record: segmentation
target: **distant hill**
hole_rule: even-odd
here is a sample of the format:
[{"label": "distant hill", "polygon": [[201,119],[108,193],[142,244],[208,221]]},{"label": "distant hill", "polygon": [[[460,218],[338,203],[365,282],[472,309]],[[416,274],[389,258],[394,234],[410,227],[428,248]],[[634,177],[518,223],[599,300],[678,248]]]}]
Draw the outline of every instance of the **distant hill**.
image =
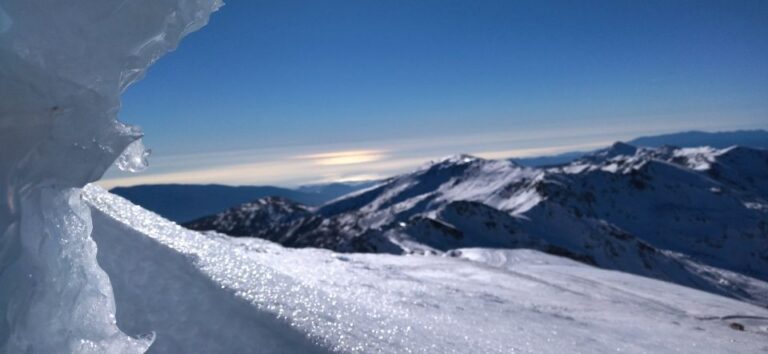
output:
[{"label": "distant hill", "polygon": [[[661,147],[666,145],[680,147],[691,147],[708,146],[720,149],[736,145],[747,147],[768,149],[768,130],[741,130],[740,131],[718,132],[712,132],[692,131],[660,135],[641,137],[628,141],[628,144],[640,147]],[[590,153],[586,151],[577,151],[551,155],[511,159],[522,166],[537,167],[552,166],[566,164]]]},{"label": "distant hill", "polygon": [[341,196],[369,186],[371,183],[358,182],[354,183],[337,183],[303,186],[295,190],[291,189],[271,186],[229,186],[212,184],[206,185],[164,184],[112,188],[111,192],[177,223],[186,222],[204,216],[219,212],[230,207],[266,197],[283,197],[310,206],[317,206]]},{"label": "distant hill", "polygon": [[628,142],[629,144],[642,147],[660,147],[666,145],[670,145],[680,147],[689,147],[708,146],[720,149],[736,145],[748,147],[768,149],[768,131],[762,130],[739,130],[741,131],[721,132],[712,132],[693,131],[661,135],[644,137],[637,138]]}]

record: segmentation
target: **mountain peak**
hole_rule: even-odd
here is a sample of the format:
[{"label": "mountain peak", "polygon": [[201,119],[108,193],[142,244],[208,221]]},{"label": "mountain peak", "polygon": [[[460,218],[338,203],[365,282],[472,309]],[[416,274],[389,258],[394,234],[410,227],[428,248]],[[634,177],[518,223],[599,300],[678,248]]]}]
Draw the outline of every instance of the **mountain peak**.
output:
[{"label": "mountain peak", "polygon": [[478,157],[463,153],[449,156],[438,159],[433,160],[423,165],[415,171],[424,171],[429,170],[435,167],[441,168],[451,166],[461,166],[484,160],[484,159]]},{"label": "mountain peak", "polygon": [[433,161],[433,164],[444,164],[442,163],[451,164],[459,164],[470,163],[475,161],[482,160],[481,158],[471,155],[463,153],[459,154],[453,155],[446,157]]}]

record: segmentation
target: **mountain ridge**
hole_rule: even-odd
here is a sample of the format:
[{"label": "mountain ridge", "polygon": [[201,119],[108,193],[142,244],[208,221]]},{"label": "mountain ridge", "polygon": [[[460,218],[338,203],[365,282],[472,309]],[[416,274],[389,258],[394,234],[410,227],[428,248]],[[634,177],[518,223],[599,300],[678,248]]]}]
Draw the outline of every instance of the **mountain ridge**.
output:
[{"label": "mountain ridge", "polygon": [[[726,148],[732,146],[743,146],[764,149],[768,149],[768,131],[761,129],[744,130],[717,132],[709,132],[693,130],[682,132],[648,136],[643,136],[629,140],[627,144],[640,147],[660,147],[667,145],[681,147],[687,147],[710,146],[716,148]],[[596,151],[577,151],[567,152],[551,155],[517,158],[511,159],[518,163],[531,167],[550,167],[569,163]]]}]

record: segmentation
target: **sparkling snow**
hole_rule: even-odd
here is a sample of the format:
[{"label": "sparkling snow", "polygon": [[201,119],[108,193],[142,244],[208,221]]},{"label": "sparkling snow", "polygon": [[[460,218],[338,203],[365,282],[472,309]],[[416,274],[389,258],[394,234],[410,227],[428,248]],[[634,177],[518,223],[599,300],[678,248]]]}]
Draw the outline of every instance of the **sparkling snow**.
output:
[{"label": "sparkling snow", "polygon": [[[150,352],[196,352],[196,347],[232,353],[254,350],[261,344],[224,340],[233,333],[265,339],[260,348],[265,351],[416,352],[478,352],[487,353],[534,352],[755,352],[768,349],[768,310],[745,303],[667,283],[618,272],[607,271],[531,250],[457,250],[452,256],[408,256],[341,254],[315,249],[291,250],[259,239],[235,239],[220,235],[195,233],[182,228],[92,185],[84,193],[94,209],[94,237],[98,243],[125,244],[121,247],[104,247],[99,259],[115,283],[119,325],[140,323],[146,326],[135,331],[156,331],[158,337]],[[168,328],[162,312],[175,313],[174,308],[188,306],[183,297],[164,298],[162,289],[122,285],[121,277],[141,281],[154,276],[166,280],[160,284],[141,282],[146,286],[196,289],[204,282],[213,286],[201,296],[209,305],[195,309],[186,325]],[[234,297],[250,304],[222,317],[218,304],[231,302]],[[165,250],[164,267],[143,267],[136,264],[162,261],[144,257]],[[265,316],[280,319],[271,325],[235,326],[256,317],[263,325]],[[199,325],[207,329],[205,340],[187,335]],[[163,311],[148,313],[136,304],[153,303]],[[730,323],[746,324],[746,332],[730,329]],[[281,340],[277,330],[285,339],[305,335],[310,341]],[[224,322],[206,326],[204,319]],[[129,313],[119,310],[124,306],[132,309]],[[289,324],[280,330],[279,322]]]}]

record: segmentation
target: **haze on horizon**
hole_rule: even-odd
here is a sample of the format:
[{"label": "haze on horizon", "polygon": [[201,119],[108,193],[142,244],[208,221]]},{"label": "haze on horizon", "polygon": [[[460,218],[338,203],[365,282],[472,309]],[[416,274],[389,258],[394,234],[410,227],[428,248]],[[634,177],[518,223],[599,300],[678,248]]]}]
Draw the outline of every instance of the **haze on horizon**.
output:
[{"label": "haze on horizon", "polygon": [[266,1],[228,0],[205,31],[193,34],[176,51],[159,61],[148,76],[125,93],[121,120],[144,127],[146,145],[154,151],[148,172],[131,176],[111,170],[100,184],[108,187],[149,183],[295,184],[379,178],[410,169],[431,159],[463,152],[490,158],[532,156],[591,149],[639,136],[696,129],[708,131],[768,128],[768,3],[763,1],[655,1],[633,2],[599,1],[471,1]]}]

